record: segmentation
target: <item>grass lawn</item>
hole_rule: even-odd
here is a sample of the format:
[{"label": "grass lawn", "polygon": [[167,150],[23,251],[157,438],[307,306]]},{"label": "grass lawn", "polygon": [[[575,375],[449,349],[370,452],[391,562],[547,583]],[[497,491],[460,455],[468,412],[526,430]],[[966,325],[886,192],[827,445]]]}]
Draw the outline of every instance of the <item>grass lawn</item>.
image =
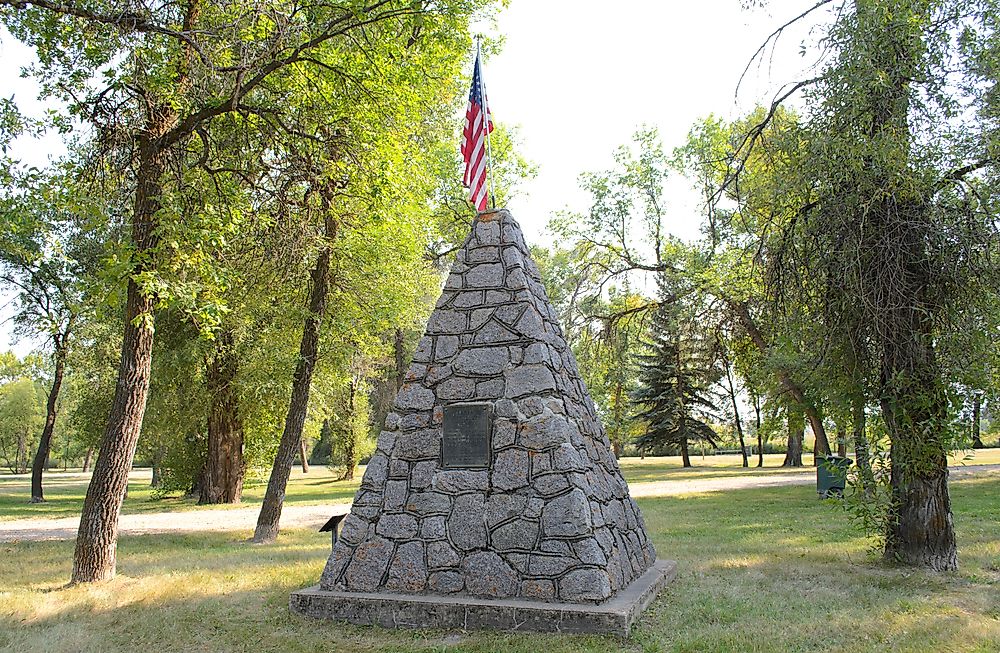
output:
[{"label": "grass lawn", "polygon": [[[870,559],[867,545],[836,506],[818,500],[810,486],[773,487],[639,500],[660,556],[679,560],[679,576],[647,611],[630,641],[601,637],[384,630],[314,622],[287,613],[288,592],[317,582],[329,548],[327,535],[303,530],[285,532],[276,546],[256,547],[243,542],[250,533],[123,537],[120,543],[118,579],[95,587],[62,588],[70,573],[72,542],[0,543],[0,651],[254,651],[421,651],[559,653],[622,651],[873,651],[1000,651],[1000,473],[993,472],[953,483],[952,492],[960,551],[961,572],[939,575],[885,567]],[[626,465],[630,476],[644,464]]]},{"label": "grass lawn", "polygon": [[[80,515],[89,477],[78,472],[64,472],[52,470],[44,478],[44,490],[47,501],[43,504],[30,504],[30,475],[15,476],[0,474],[0,519],[75,517]],[[680,457],[622,458],[621,465],[628,483],[721,477],[769,475],[808,472],[813,468],[781,468],[784,454],[767,454],[764,467],[743,469],[739,455],[692,456],[693,468],[682,468]],[[303,474],[299,467],[294,468],[286,496],[286,503],[303,505],[348,502],[352,500],[364,468],[358,468],[355,481],[335,481],[328,467],[312,466],[308,474]],[[196,501],[179,495],[155,498],[149,485],[150,470],[133,471],[129,487],[129,495],[123,506],[123,513],[159,512],[181,510],[226,510],[240,505],[221,505],[199,506]],[[951,458],[951,465],[1000,464],[1000,449],[984,449],[957,454]],[[246,481],[242,505],[260,504],[266,488],[266,476]],[[803,458],[811,464],[811,454]]]}]

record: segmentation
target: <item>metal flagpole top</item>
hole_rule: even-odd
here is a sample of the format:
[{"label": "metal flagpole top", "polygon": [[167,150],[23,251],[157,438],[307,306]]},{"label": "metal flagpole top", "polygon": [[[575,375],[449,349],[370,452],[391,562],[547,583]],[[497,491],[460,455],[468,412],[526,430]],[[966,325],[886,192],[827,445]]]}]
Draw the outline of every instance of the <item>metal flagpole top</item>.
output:
[{"label": "metal flagpole top", "polygon": [[490,135],[492,122],[490,113],[486,98],[487,96],[485,88],[484,76],[482,72],[481,35],[476,34],[476,58],[479,69],[481,102],[484,116],[484,127],[485,131],[487,155],[486,170],[486,174],[489,181],[490,191],[490,201],[493,209],[496,210],[496,197],[493,180],[491,140]]}]

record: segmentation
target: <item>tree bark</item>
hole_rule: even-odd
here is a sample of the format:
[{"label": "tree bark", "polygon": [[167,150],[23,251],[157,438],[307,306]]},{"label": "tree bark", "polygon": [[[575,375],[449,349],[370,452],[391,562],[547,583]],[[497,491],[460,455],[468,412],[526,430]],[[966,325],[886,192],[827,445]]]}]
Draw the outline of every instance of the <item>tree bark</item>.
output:
[{"label": "tree bark", "polygon": [[728,358],[723,354],[723,360],[726,376],[728,388],[728,393],[730,398],[734,416],[734,421],[735,429],[737,433],[742,457],[742,466],[745,468],[749,467],[749,463],[747,454],[742,425],[737,403],[736,394],[731,372],[731,366]]},{"label": "tree bark", "polygon": [[763,439],[761,413],[761,406],[760,397],[754,393],[753,399],[755,414],[755,421],[758,449],[758,455],[757,468],[763,468],[764,463]]},{"label": "tree bark", "polygon": [[802,454],[804,435],[804,422],[802,413],[794,409],[789,408],[787,421],[788,427],[788,437],[786,455],[782,467],[803,467]]},{"label": "tree bark", "polygon": [[688,440],[686,436],[682,437],[680,445],[681,449],[682,463],[682,467],[687,468],[692,467],[689,454],[689,445]]},{"label": "tree bark", "polygon": [[83,463],[82,472],[86,473],[89,469],[90,464],[93,453],[94,448],[93,446],[89,446],[86,451]]},{"label": "tree bark", "polygon": [[215,352],[206,363],[206,379],[210,402],[208,421],[208,451],[203,482],[200,488],[199,504],[240,503],[245,469],[243,454],[244,433],[240,414],[236,383],[239,365],[232,331],[224,330],[218,336]]},{"label": "tree bark", "polygon": [[981,419],[982,397],[980,393],[976,392],[973,398],[973,409],[971,429],[972,445],[973,449],[981,449],[985,446],[981,438]]},{"label": "tree bark", "polygon": [[33,460],[31,486],[31,503],[45,502],[42,483],[43,470],[46,466],[50,451],[53,432],[57,414],[57,402],[65,370],[66,346],[66,339],[69,333],[68,328],[65,332],[53,338],[55,349],[54,353],[55,365],[52,384],[48,394],[46,417],[37,452]]},{"label": "tree bark", "polygon": [[932,328],[927,317],[914,306],[895,309],[899,312],[889,323],[897,327],[895,337],[884,341],[881,381],[883,417],[890,436],[892,502],[885,547],[885,559],[907,565],[929,568],[936,571],[950,571],[958,569],[957,550],[948,485],[947,447],[945,441],[947,421],[947,396],[933,347]]},{"label": "tree bark", "polygon": [[301,461],[301,465],[303,473],[306,474],[309,472],[309,465],[307,457],[307,445],[304,437],[300,439],[300,444],[299,453]]},{"label": "tree bark", "polygon": [[326,307],[329,285],[329,275],[332,252],[332,242],[336,237],[336,223],[327,215],[325,228],[327,243],[320,253],[311,274],[312,284],[308,316],[305,321],[300,346],[299,359],[293,377],[291,398],[282,435],[253,537],[253,543],[271,543],[277,538],[281,513],[288,480],[301,437],[308,406],[311,382],[317,358],[319,339],[319,330]]},{"label": "tree bark", "polygon": [[128,474],[131,468],[142,421],[149,384],[150,363],[153,343],[153,329],[145,322],[152,319],[153,302],[151,297],[141,292],[134,280],[130,280],[128,287],[124,338],[119,374],[111,411],[84,503],[75,549],[72,582],[92,582],[110,579],[115,575],[118,516],[127,488]]},{"label": "tree bark", "polygon": [[[154,333],[154,297],[139,286],[137,279],[151,267],[149,259],[158,243],[157,220],[162,190],[162,177],[166,169],[169,147],[164,138],[180,118],[174,104],[150,102],[147,109],[146,129],[137,136],[137,164],[131,234],[134,251],[134,268],[128,282],[125,310],[125,324],[119,372],[111,410],[83,507],[76,543],[71,583],[93,582],[112,579],[116,572],[116,552],[119,513],[128,489],[128,478],[142,424],[148,394]],[[189,68],[194,52],[190,47],[185,47],[177,68],[175,89],[182,92],[189,87]],[[200,10],[198,0],[189,0],[182,24],[183,31],[192,31]]]}]

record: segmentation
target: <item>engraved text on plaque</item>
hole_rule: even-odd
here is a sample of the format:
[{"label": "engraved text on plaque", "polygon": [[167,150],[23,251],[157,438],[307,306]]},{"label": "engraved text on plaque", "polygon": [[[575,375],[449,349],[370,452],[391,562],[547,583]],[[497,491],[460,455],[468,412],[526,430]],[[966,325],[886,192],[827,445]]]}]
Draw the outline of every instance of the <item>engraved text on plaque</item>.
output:
[{"label": "engraved text on plaque", "polygon": [[443,434],[441,463],[443,468],[483,468],[489,466],[491,451],[490,437],[492,417],[490,404],[452,404],[444,407],[443,420]]}]

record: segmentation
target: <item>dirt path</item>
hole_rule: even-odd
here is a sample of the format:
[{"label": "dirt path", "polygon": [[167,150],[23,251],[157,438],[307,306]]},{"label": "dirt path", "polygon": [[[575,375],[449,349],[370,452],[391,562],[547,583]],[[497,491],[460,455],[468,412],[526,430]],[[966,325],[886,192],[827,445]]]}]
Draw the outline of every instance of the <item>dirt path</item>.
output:
[{"label": "dirt path", "polygon": [[[702,479],[668,480],[630,484],[630,494],[635,497],[667,496],[741,489],[780,486],[815,484],[816,480],[815,468],[801,473],[788,473],[769,475],[719,477]],[[953,467],[950,471],[951,480],[964,478],[976,474],[1000,472],[1000,464]]]},{"label": "dirt path", "polygon": [[[120,516],[119,528],[122,535],[216,531],[252,531],[256,523],[260,506],[256,504],[241,508],[218,510],[207,509],[172,512],[128,514]],[[79,517],[51,519],[20,519],[0,522],[0,542],[75,539],[79,523]],[[320,527],[333,515],[346,513],[350,507],[348,503],[329,505],[290,505],[282,508],[281,527],[294,528]]]},{"label": "dirt path", "polygon": [[[120,534],[127,535],[216,531],[252,531],[258,515],[259,505],[254,504],[241,508],[218,510],[201,510],[123,515],[120,520]],[[764,487],[814,484],[815,470],[800,473],[763,476],[738,476],[646,482],[630,484],[631,495],[635,497],[665,496]],[[79,517],[54,519],[22,519],[0,522],[0,542],[55,540],[75,539]],[[282,511],[281,526],[287,528],[318,528],[333,515],[347,513],[350,504],[341,503],[326,505],[286,505]],[[978,474],[1000,473],[1000,464],[956,467],[951,470],[952,479],[959,479]]]}]

